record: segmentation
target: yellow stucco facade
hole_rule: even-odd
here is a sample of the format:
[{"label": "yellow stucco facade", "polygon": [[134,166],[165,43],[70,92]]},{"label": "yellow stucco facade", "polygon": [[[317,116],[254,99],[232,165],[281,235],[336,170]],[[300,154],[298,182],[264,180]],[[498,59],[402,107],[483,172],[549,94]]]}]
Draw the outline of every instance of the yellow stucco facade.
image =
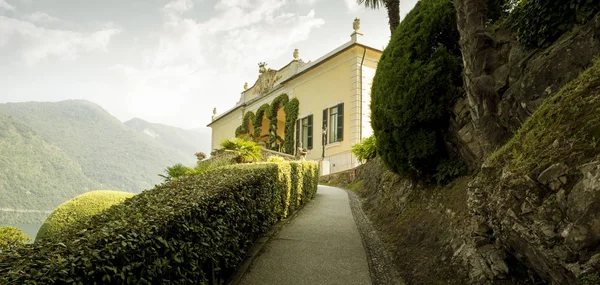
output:
[{"label": "yellow stucco facade", "polygon": [[[209,125],[212,129],[212,148],[217,149],[221,141],[235,136],[236,129],[242,125],[243,116],[248,112],[255,113],[264,104],[271,104],[280,94],[287,94],[290,100],[295,98],[299,101],[298,118],[294,126],[294,146],[297,151],[300,142],[306,142],[305,148],[309,147],[306,160],[324,161],[322,173],[334,173],[352,168],[360,164],[350,151],[351,146],[371,134],[369,102],[372,79],[382,52],[359,42],[360,33],[354,32],[350,41],[313,62],[306,63],[299,59],[295,50],[294,59],[286,66],[278,70],[262,68],[258,81],[253,86],[243,91],[237,104],[231,109],[214,117]],[[284,134],[286,116],[282,108],[277,111],[277,134],[283,138]],[[266,115],[263,118],[261,135],[267,136],[270,122]],[[254,133],[254,128],[250,122],[249,133]],[[324,141],[323,125],[326,129]]]}]

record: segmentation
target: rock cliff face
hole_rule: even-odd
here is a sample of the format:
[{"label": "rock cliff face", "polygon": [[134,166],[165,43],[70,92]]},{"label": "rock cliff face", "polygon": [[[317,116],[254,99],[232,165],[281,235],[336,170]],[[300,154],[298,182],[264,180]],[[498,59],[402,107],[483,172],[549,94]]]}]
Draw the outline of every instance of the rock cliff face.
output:
[{"label": "rock cliff face", "polygon": [[468,162],[470,166],[478,166],[510,137],[542,103],[546,99],[554,95],[566,84],[591,65],[593,58],[600,53],[600,14],[596,15],[587,25],[577,27],[564,35],[552,45],[545,49],[527,50],[519,45],[513,32],[502,27],[492,30],[486,27],[485,19],[477,16],[477,12],[485,8],[468,2],[483,2],[480,0],[455,0],[458,13],[458,24],[461,35],[461,49],[463,53],[465,86],[467,97],[457,102],[454,111],[455,116],[450,133],[454,136],[459,152]]},{"label": "rock cliff face", "polygon": [[[491,244],[522,261],[544,278],[555,284],[573,284],[577,282],[591,282],[597,285],[600,266],[600,82],[600,61],[580,75],[543,104],[529,119],[508,143],[486,160],[476,178],[470,183],[468,205],[479,228],[487,228],[489,238],[480,242],[483,246]],[[498,266],[504,267],[500,261]]]},{"label": "rock cliff face", "polygon": [[[600,61],[593,61],[600,52],[600,13],[592,21],[569,32],[546,49],[530,51],[521,48],[510,31],[501,29],[489,33],[475,29],[466,32],[478,34],[461,42],[468,47],[464,50],[467,97],[456,103],[447,141],[474,170],[473,177],[463,177],[446,186],[430,186],[387,172],[378,160],[357,169],[356,180],[347,187],[355,187],[364,199],[364,207],[397,255],[398,268],[408,284],[547,284],[600,284]],[[471,15],[472,11],[462,10],[458,4],[459,14]]]}]

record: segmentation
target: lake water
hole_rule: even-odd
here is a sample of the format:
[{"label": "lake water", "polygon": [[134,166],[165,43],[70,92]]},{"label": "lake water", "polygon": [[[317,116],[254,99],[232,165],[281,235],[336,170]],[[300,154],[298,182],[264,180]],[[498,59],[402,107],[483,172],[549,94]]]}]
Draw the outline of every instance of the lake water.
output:
[{"label": "lake water", "polygon": [[[19,228],[33,240],[34,240],[42,224],[6,224],[9,226],[13,226]],[[7,226],[5,225],[0,225],[3,226]]]}]

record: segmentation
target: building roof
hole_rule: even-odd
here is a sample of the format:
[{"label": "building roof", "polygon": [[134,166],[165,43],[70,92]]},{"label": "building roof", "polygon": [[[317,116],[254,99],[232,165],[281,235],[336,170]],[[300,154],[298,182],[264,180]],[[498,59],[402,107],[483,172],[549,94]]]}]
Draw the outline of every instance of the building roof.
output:
[{"label": "building roof", "polygon": [[[340,46],[314,61],[308,62],[307,64],[300,66],[297,72],[291,76],[285,79],[275,86],[269,91],[269,94],[279,89],[286,83],[300,76],[317,67],[327,61],[352,48],[357,46],[377,52],[382,53],[382,51],[378,49],[374,48],[358,42],[358,37],[355,35],[361,35],[355,32],[352,36],[352,40]],[[211,126],[215,122],[233,112],[241,107],[249,105],[263,97],[263,96],[254,98],[246,102],[242,102],[237,104],[232,108],[221,114],[215,117],[207,126]],[[277,71],[283,70],[296,60],[293,60],[288,64]],[[249,90],[255,86],[253,86],[247,90]]]}]

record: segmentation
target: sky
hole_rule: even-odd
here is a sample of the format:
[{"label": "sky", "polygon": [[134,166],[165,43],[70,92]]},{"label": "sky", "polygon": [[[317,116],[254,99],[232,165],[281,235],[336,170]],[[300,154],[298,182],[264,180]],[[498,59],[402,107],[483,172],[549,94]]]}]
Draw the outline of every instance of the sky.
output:
[{"label": "sky", "polygon": [[[389,41],[390,33],[385,9],[373,10],[357,5],[355,0],[74,0],[0,0],[0,102],[57,101],[72,99],[84,99],[96,103],[122,121],[137,117],[152,122],[187,128],[204,127],[210,122],[214,106],[219,114],[233,107],[240,97],[245,81],[251,86],[258,77],[258,62],[267,62],[269,68],[278,69],[291,61],[294,48],[298,48],[302,61],[314,60],[350,40],[353,19],[357,17],[361,19],[362,42],[381,50]],[[417,0],[405,0],[400,2],[402,17],[413,7]]]}]

